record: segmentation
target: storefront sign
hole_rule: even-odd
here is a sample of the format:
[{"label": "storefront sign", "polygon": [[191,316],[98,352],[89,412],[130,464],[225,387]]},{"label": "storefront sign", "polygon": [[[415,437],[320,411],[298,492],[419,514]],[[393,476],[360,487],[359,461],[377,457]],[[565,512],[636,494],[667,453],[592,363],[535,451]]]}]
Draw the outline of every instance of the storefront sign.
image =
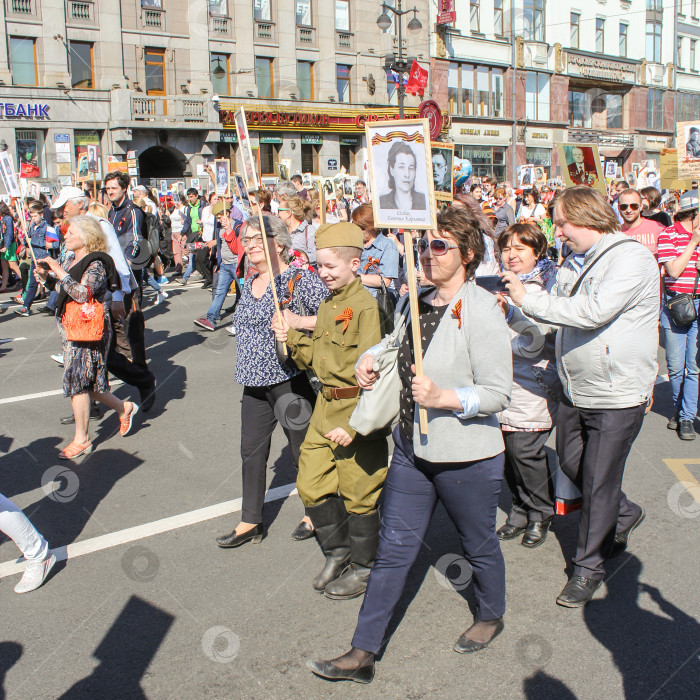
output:
[{"label": "storefront sign", "polygon": [[339,145],[344,146],[357,146],[359,143],[359,138],[357,137],[340,136],[339,141]]},{"label": "storefront sign", "polygon": [[[290,131],[307,129],[314,132],[364,132],[364,123],[398,119],[398,109],[369,109],[359,113],[355,113],[348,109],[328,109],[312,111],[295,110],[286,112],[284,108],[264,107],[257,105],[243,105],[248,126],[251,131],[276,130]],[[219,119],[224,129],[235,129],[234,113],[241,105],[221,104],[219,112]],[[407,108],[405,118],[419,118],[417,108]],[[449,115],[443,115],[443,124],[449,124]]]},{"label": "storefront sign", "polygon": [[305,145],[322,145],[323,141],[323,137],[319,135],[311,134],[302,134],[301,139],[301,143]]},{"label": "storefront sign", "polygon": [[579,76],[586,78],[633,84],[636,82],[636,65],[628,63],[591,56],[567,52],[568,75]]},{"label": "storefront sign", "polygon": [[478,143],[504,145],[509,145],[512,135],[512,129],[509,127],[496,127],[489,125],[466,125],[465,123],[457,124],[453,123],[449,133],[456,143]]},{"label": "storefront sign", "polygon": [[436,22],[438,25],[442,25],[454,23],[456,21],[455,0],[438,0],[438,12]]},{"label": "storefront sign", "polygon": [[237,143],[238,141],[237,135],[235,131],[231,132],[221,131],[219,134],[221,143]]},{"label": "storefront sign", "polygon": [[337,159],[333,158],[329,158],[327,161],[327,169],[330,171],[337,171],[338,169],[338,163]]},{"label": "storefront sign", "polygon": [[64,144],[70,143],[70,135],[68,134],[55,134],[54,139],[55,143],[66,143]]},{"label": "storefront sign", "polygon": [[0,102],[0,119],[4,118],[23,119],[50,119],[49,112],[49,104]]},{"label": "storefront sign", "polygon": [[259,139],[260,143],[282,144],[283,140],[281,137],[265,135],[261,135]]}]

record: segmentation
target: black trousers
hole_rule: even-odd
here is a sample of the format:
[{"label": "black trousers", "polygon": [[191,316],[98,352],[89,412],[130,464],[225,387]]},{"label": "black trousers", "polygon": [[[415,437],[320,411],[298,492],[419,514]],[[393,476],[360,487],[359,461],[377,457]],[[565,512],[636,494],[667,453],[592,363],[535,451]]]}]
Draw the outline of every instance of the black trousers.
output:
[{"label": "black trousers", "polygon": [[124,303],[127,314],[123,321],[116,321],[110,316],[113,330],[111,343],[107,359],[107,367],[112,374],[125,383],[145,391],[150,388],[155,380],[147,365],[145,349],[145,320],[135,293],[124,296]]},{"label": "black trousers", "polygon": [[530,432],[520,431],[502,431],[505,447],[505,476],[513,497],[512,510],[508,518],[508,523],[516,527],[526,527],[529,522],[542,522],[551,519],[554,514],[554,487],[549,468],[545,444],[551,434],[551,430]]},{"label": "black trousers", "polygon": [[617,529],[627,529],[641,513],[640,507],[627,499],[621,488],[625,463],[633,443],[641,428],[647,403],[635,407],[619,409],[587,409],[574,407],[569,401],[562,401],[558,410],[556,446],[561,468],[582,492],[582,505],[576,554],[573,559],[574,575],[600,580],[604,577],[604,560],[609,555]]},{"label": "black trousers", "polygon": [[280,384],[261,387],[244,387],[241,410],[242,421],[241,432],[242,483],[243,487],[241,521],[249,523],[262,524],[262,513],[266,488],[266,474],[272,434],[279,421],[286,435],[295,466],[298,467],[300,448],[304,440],[316,398],[306,375],[302,373]]},{"label": "black trousers", "polygon": [[212,284],[213,279],[213,266],[211,258],[211,249],[204,247],[195,252],[195,269],[199,271],[206,283]]}]

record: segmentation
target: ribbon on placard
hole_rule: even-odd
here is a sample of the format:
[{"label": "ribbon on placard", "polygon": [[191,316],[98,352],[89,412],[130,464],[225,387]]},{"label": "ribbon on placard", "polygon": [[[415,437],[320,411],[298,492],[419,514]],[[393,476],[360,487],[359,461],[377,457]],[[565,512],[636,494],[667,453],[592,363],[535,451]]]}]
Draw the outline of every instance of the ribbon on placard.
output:
[{"label": "ribbon on placard", "polygon": [[344,321],[343,330],[343,334],[347,330],[349,323],[353,316],[353,311],[350,307],[346,307],[342,313],[334,317],[335,321]]},{"label": "ribbon on placard", "polygon": [[462,303],[459,299],[455,306],[452,310],[452,316],[457,319],[458,323],[458,328],[461,329],[461,325],[462,321],[461,319]]},{"label": "ribbon on placard", "polygon": [[398,130],[396,131],[392,131],[383,136],[378,134],[373,136],[371,141],[372,145],[377,145],[383,143],[387,143],[399,139],[406,142],[424,143],[424,137],[420,131],[415,132],[409,136],[407,132]]}]

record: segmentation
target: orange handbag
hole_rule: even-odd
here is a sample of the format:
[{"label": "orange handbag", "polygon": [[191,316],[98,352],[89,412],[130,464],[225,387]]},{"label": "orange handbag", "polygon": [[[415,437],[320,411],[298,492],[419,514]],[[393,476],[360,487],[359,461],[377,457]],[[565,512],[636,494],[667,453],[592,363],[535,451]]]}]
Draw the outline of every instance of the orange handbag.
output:
[{"label": "orange handbag", "polygon": [[104,331],[104,306],[93,299],[91,290],[88,290],[88,300],[82,304],[74,301],[68,301],[61,321],[67,340],[79,342],[95,342],[102,339]]}]

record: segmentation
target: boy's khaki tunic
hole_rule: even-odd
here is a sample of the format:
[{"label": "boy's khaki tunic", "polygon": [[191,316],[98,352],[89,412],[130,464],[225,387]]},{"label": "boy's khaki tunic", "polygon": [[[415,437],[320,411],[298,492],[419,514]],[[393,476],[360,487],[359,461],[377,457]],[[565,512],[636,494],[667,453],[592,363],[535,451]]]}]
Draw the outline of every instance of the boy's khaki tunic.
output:
[{"label": "boy's khaki tunic", "polygon": [[[297,487],[304,506],[312,506],[339,492],[349,513],[362,514],[373,511],[386,476],[388,457],[388,448],[385,431],[366,436],[357,435],[348,422],[359,398],[329,399],[329,388],[356,387],[355,366],[360,356],[381,340],[380,323],[377,302],[364,287],[359,277],[352,282],[334,293],[320,304],[312,339],[290,327],[287,342],[291,357],[300,368],[312,369],[324,387],[319,393],[306,437],[301,449]],[[349,446],[342,447],[323,436],[338,427],[343,428],[353,439]]]}]

